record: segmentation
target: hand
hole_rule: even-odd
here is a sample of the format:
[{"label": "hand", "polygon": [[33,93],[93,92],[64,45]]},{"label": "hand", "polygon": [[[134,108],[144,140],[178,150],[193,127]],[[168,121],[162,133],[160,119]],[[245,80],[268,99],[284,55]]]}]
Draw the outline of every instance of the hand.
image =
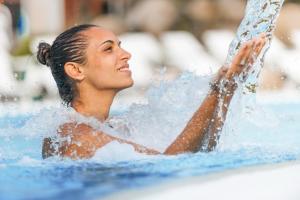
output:
[{"label": "hand", "polygon": [[212,81],[211,80],[211,84],[216,84],[216,85],[220,83],[220,82],[224,77],[227,73],[228,71],[228,67],[224,66],[222,66],[218,71],[216,75]]},{"label": "hand", "polygon": [[265,34],[261,34],[258,38],[255,38],[245,43],[240,49],[237,54],[234,58],[231,65],[228,70],[226,74],[226,79],[230,80],[235,76],[236,76],[240,75],[242,71],[248,72],[251,67],[256,60],[262,49],[266,43],[267,39]]}]

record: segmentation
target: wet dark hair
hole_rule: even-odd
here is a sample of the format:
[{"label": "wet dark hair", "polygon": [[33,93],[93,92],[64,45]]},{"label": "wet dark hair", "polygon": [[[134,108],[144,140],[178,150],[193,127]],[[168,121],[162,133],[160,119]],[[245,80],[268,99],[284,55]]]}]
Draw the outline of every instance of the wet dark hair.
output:
[{"label": "wet dark hair", "polygon": [[81,64],[86,64],[86,53],[85,51],[88,45],[88,38],[82,32],[89,29],[93,27],[99,27],[91,24],[84,24],[82,25],[75,26],[65,31],[58,36],[53,42],[52,46],[45,42],[40,42],[38,46],[37,59],[41,64],[49,66],[51,69],[52,74],[56,82],[59,92],[61,98],[66,105],[69,107],[76,94],[76,89],[74,85],[74,81],[65,73],[64,67],[65,63],[70,62],[75,62]]}]

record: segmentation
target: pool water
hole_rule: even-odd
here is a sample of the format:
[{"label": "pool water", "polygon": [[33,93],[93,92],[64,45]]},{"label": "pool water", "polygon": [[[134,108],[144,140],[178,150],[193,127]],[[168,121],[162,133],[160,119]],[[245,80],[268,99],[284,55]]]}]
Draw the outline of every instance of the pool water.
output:
[{"label": "pool water", "polygon": [[[271,104],[258,106],[259,114],[255,113],[249,114],[247,120],[240,120],[235,134],[223,134],[219,147],[216,151],[208,153],[185,154],[176,156],[138,156],[125,158],[119,153],[131,154],[130,149],[123,147],[116,147],[112,143],[110,149],[117,149],[115,153],[105,155],[111,159],[93,159],[85,161],[78,161],[60,160],[56,158],[44,160],[41,157],[41,149],[42,137],[37,134],[28,135],[32,131],[41,130],[42,125],[37,125],[35,119],[41,117],[40,113],[15,116],[6,115],[0,118],[0,199],[96,199],[125,190],[160,184],[164,182],[185,177],[204,175],[219,171],[247,166],[288,161],[300,159],[300,126],[299,122],[300,114],[300,104]],[[265,122],[261,122],[258,117],[264,118]],[[117,160],[118,156],[124,158]],[[264,124],[263,128],[260,123]]]}]

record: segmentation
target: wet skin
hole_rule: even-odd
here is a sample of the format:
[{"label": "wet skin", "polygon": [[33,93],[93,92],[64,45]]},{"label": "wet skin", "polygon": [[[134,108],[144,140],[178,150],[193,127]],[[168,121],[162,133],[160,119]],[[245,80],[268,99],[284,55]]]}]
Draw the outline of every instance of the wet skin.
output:
[{"label": "wet skin", "polygon": [[[96,151],[110,142],[115,141],[132,145],[137,152],[149,154],[160,154],[173,155],[183,153],[199,151],[202,147],[205,135],[208,135],[209,143],[207,151],[213,150],[216,145],[219,136],[218,133],[222,128],[226,117],[227,109],[238,85],[234,81],[234,77],[239,76],[242,72],[247,73],[249,69],[259,54],[266,43],[266,39],[265,34],[244,44],[243,44],[229,67],[222,67],[212,82],[213,87],[180,134],[163,152],[148,148],[130,141],[111,136],[101,131],[95,130],[86,124],[70,123],[63,124],[58,131],[58,136],[60,139],[57,144],[59,148],[53,148],[54,141],[49,138],[44,139],[43,152],[44,158],[57,154],[63,157],[68,157],[74,159],[83,159],[92,157]],[[133,82],[128,63],[131,56],[128,52],[121,48],[119,39],[110,31],[100,28],[91,28],[84,32],[89,39],[89,44],[86,50],[87,63],[83,65],[70,62],[66,63],[64,67],[67,74],[75,81],[77,90],[76,97],[72,103],[72,107],[82,115],[95,117],[100,121],[106,120],[108,116],[110,107],[116,94],[121,90],[132,86]],[[218,87],[221,80],[226,80],[227,84],[225,90]],[[221,109],[223,117],[216,115]],[[67,137],[69,140],[62,140]]]}]

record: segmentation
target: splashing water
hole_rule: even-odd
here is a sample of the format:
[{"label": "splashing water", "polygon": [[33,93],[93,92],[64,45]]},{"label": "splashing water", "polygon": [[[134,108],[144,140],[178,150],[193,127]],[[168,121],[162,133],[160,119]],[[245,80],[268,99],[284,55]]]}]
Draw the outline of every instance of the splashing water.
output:
[{"label": "splashing water", "polygon": [[247,2],[247,3],[245,16],[240,25],[236,34],[235,38],[230,45],[229,51],[226,61],[226,65],[230,65],[234,56],[236,54],[243,43],[259,36],[260,34],[265,33],[269,40],[268,41],[257,60],[253,65],[246,82],[244,84],[245,88],[251,93],[255,93],[255,89],[257,85],[257,80],[263,65],[264,56],[270,46],[273,32],[275,28],[275,24],[280,12],[284,0],[267,0],[263,1],[259,0],[251,0]]},{"label": "splashing water", "polygon": [[[151,184],[156,184],[164,180],[178,177],[200,175],[232,168],[265,163],[271,163],[300,159],[300,126],[296,123],[300,116],[300,105],[260,106],[241,102],[241,96],[244,100],[244,90],[238,91],[231,105],[218,149],[210,153],[204,153],[188,154],[176,156],[148,156],[137,154],[129,145],[121,145],[116,142],[111,143],[99,150],[92,159],[84,161],[59,160],[59,158],[41,159],[41,144],[44,137],[55,134],[58,126],[69,120],[74,120],[87,123],[95,128],[116,136],[134,141],[140,144],[162,151],[173,141],[182,130],[209,90],[208,83],[212,77],[198,77],[191,73],[183,73],[179,78],[171,82],[161,82],[151,87],[147,94],[148,104],[134,104],[121,113],[114,112],[110,119],[105,124],[100,124],[93,119],[82,118],[72,110],[60,107],[44,109],[38,113],[29,113],[13,115],[3,114],[0,119],[0,199],[95,199],[123,189],[134,188]],[[231,46],[226,63],[230,63],[241,43],[250,39],[264,32],[271,33],[267,36],[270,38],[283,1],[262,0],[249,0],[247,7],[246,15]],[[253,67],[253,72],[248,78],[245,85],[257,82],[257,76],[262,68],[263,54]],[[262,54],[266,52],[270,44],[269,43]],[[114,129],[110,129],[108,125],[113,125]],[[18,107],[12,108],[17,111]]]},{"label": "splashing water", "polygon": [[[258,84],[258,78],[262,68],[263,67],[264,57],[270,47],[273,33],[275,28],[275,24],[283,4],[284,0],[267,0],[263,1],[257,0],[251,0],[247,2],[246,13],[237,31],[236,36],[230,44],[229,51],[225,64],[225,66],[230,66],[235,56],[242,45],[244,43],[254,38],[259,37],[262,33],[266,34],[268,40],[266,44],[259,55],[253,55],[254,63],[252,64],[247,64],[244,71],[236,80],[239,86],[237,93],[233,99],[229,111],[227,118],[227,122],[230,121],[224,126],[228,133],[234,134],[235,129],[229,127],[235,127],[233,122],[237,122],[239,118],[238,116],[245,116],[245,113],[251,113],[258,109],[255,103],[255,95]],[[218,114],[224,121],[225,117],[222,109],[219,109]],[[219,103],[219,107],[222,107],[223,102],[222,99]],[[219,131],[218,135],[225,134],[224,131]],[[241,112],[237,116],[238,107]],[[232,114],[234,111],[235,115]]]},{"label": "splashing water", "polygon": [[[212,77],[205,77],[200,78],[188,73],[184,73],[183,75],[173,82],[169,83],[162,83],[158,86],[150,89],[148,96],[148,103],[146,106],[140,105],[135,105],[130,108],[130,111],[123,115],[121,119],[115,120],[119,122],[122,121],[129,127],[131,135],[125,134],[125,139],[129,139],[153,148],[163,151],[176,137],[181,131],[208,92],[207,83]],[[260,34],[265,33],[268,39],[267,43],[253,65],[245,68],[251,67],[247,75],[241,73],[242,84],[232,101],[229,111],[227,119],[231,123],[227,123],[222,134],[231,134],[236,134],[236,125],[233,123],[243,115],[253,112],[259,108],[255,105],[254,98],[255,91],[258,81],[258,77],[263,66],[264,56],[271,44],[272,35],[275,27],[276,20],[278,16],[284,0],[251,0],[247,2],[246,10],[246,14],[239,27],[236,36],[231,43],[225,65],[229,65],[243,43],[259,36]],[[223,116],[222,109],[219,110],[219,116]],[[223,102],[220,100],[220,107]]]}]

